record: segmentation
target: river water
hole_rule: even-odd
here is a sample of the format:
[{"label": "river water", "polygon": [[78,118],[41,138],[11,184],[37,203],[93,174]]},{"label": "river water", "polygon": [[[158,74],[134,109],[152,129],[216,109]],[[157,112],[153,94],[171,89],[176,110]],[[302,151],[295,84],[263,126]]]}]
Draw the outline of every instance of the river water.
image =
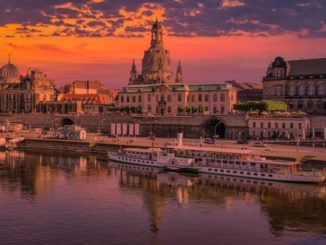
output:
[{"label": "river water", "polygon": [[41,153],[14,152],[6,153],[0,152],[0,244],[297,244],[326,244],[326,192],[325,185],[306,185],[259,181],[210,175],[188,176],[170,172],[162,173],[155,169],[144,168],[103,161],[94,156],[63,155],[62,153]]}]

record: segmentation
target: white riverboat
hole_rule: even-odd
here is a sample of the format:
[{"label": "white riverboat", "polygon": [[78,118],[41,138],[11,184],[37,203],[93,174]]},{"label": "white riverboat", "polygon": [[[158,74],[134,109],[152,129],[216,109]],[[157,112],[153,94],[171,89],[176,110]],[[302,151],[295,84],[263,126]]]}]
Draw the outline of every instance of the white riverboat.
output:
[{"label": "white riverboat", "polygon": [[177,156],[173,153],[165,153],[162,149],[158,148],[146,148],[148,149],[140,148],[127,148],[116,152],[108,152],[108,156],[109,160],[131,164],[155,167],[162,168],[168,170],[175,171],[190,172],[197,173],[198,169],[193,165],[193,158],[184,156]]},{"label": "white riverboat", "polygon": [[258,156],[249,150],[222,148],[210,147],[184,146],[182,143],[182,134],[178,136],[178,145],[168,147],[168,152],[172,152],[177,156],[185,156],[192,157],[195,161],[195,165],[197,166],[200,173],[206,173],[251,178],[268,180],[304,183],[317,183],[325,181],[325,171],[303,171],[300,162],[269,160],[263,157]]}]

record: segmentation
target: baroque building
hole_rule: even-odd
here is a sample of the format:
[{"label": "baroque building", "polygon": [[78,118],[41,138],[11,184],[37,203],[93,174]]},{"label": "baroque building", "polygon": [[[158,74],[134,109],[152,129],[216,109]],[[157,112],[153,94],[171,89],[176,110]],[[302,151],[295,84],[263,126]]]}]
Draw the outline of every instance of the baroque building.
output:
[{"label": "baroque building", "polygon": [[269,66],[266,75],[263,79],[263,100],[278,100],[286,102],[288,105],[289,110],[296,111],[303,111],[312,114],[318,114],[326,112],[324,105],[326,102],[326,58],[301,60],[286,61],[283,57],[276,57],[274,61]]},{"label": "baroque building", "polygon": [[0,69],[0,113],[28,113],[35,112],[37,105],[41,102],[47,101],[51,101],[55,99],[54,86],[53,80],[48,78],[45,74],[38,70],[29,70],[26,76],[21,76],[17,68],[9,59],[8,63]]},{"label": "baroque building", "polygon": [[169,51],[164,48],[163,31],[162,24],[156,20],[152,26],[151,33],[151,40],[149,49],[145,51],[142,61],[142,70],[139,75],[134,60],[132,63],[128,85],[121,89],[116,99],[116,104],[121,107],[136,107],[141,108],[143,113],[166,115],[175,115],[182,111],[191,110],[191,108],[196,108],[208,114],[227,114],[233,110],[233,105],[236,101],[236,97],[237,89],[232,86],[232,84],[222,83],[196,84],[185,84],[181,62],[179,61],[175,75],[173,80],[172,63]]}]

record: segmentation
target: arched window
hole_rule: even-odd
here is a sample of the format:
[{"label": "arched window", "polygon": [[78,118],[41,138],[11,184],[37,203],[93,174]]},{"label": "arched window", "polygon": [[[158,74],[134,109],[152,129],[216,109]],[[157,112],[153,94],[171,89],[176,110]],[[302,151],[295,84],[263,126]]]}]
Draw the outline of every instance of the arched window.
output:
[{"label": "arched window", "polygon": [[315,95],[315,91],[316,91],[315,85],[311,84],[308,86],[308,90],[307,93],[310,97],[311,96]]},{"label": "arched window", "polygon": [[299,101],[298,104],[297,108],[298,106],[298,109],[302,109],[304,105],[303,101]]},{"label": "arched window", "polygon": [[213,97],[213,101],[216,102],[218,100],[217,95],[218,94],[214,94]]},{"label": "arched window", "polygon": [[296,94],[296,89],[295,85],[291,85],[289,86],[288,95],[293,96]]},{"label": "arched window", "polygon": [[124,103],[124,96],[121,96],[120,99],[121,103]]},{"label": "arched window", "polygon": [[280,86],[276,86],[275,89],[275,96],[281,96],[282,94],[282,87]]},{"label": "arched window", "polygon": [[182,100],[182,95],[180,94],[178,94],[178,102],[181,102]]},{"label": "arched window", "polygon": [[202,94],[199,94],[198,97],[198,102],[202,102]]},{"label": "arched window", "polygon": [[167,101],[170,102],[172,101],[172,99],[171,95],[167,95]]},{"label": "arched window", "polygon": [[305,94],[305,89],[304,85],[300,85],[298,89],[298,95],[300,96],[304,96]]},{"label": "arched window", "polygon": [[307,103],[308,110],[309,109],[313,109],[313,103],[310,99]]},{"label": "arched window", "polygon": [[225,96],[222,92],[221,96],[220,100],[221,98],[221,102],[224,102],[225,100]]},{"label": "arched window", "polygon": [[140,94],[138,97],[138,102],[142,102],[142,98]]},{"label": "arched window", "polygon": [[129,104],[130,100],[130,97],[128,95],[127,97],[127,101]]},{"label": "arched window", "polygon": [[205,96],[205,102],[208,102],[209,100],[209,95],[207,93]]},{"label": "arched window", "polygon": [[325,95],[326,89],[326,88],[325,84],[320,84],[318,87],[318,95]]}]

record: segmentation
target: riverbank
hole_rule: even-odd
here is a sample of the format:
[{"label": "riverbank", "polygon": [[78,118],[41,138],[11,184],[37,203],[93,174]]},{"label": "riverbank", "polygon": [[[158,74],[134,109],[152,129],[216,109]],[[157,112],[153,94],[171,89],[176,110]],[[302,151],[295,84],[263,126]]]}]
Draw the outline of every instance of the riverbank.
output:
[{"label": "riverbank", "polygon": [[[95,138],[92,140],[84,141],[52,139],[25,139],[25,141],[18,144],[18,148],[23,149],[47,150],[60,152],[65,151],[84,153],[106,154],[109,150],[118,150],[119,148],[132,147],[164,147],[168,144],[173,144],[175,139],[160,139],[153,141],[145,138],[131,139],[127,138],[111,139],[105,142],[99,141]],[[313,151],[305,147],[279,146],[272,145],[265,148],[259,148],[248,145],[239,145],[229,141],[222,141],[217,145],[208,145],[218,147],[234,149],[245,148],[250,150],[254,153],[270,159],[281,159],[291,161],[295,161],[302,160],[307,163],[320,166],[326,166],[326,151],[322,150],[323,149]],[[191,145],[198,145],[198,143],[190,141],[184,143]]]}]

